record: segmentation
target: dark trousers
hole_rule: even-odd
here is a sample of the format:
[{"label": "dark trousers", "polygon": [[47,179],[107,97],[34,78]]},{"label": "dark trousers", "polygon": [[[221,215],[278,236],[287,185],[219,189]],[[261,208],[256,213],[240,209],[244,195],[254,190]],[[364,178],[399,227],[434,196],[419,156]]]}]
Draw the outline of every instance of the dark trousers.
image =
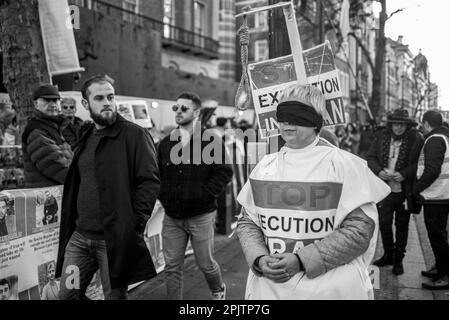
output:
[{"label": "dark trousers", "polygon": [[[397,258],[402,259],[406,251],[410,214],[404,207],[405,195],[402,193],[390,193],[378,206],[379,220],[379,224],[384,250],[386,252],[394,253]],[[396,230],[395,235],[396,241],[394,242],[392,227],[393,223],[393,215],[394,217]]]},{"label": "dark trousers", "polygon": [[436,267],[439,274],[449,276],[449,252],[448,235],[446,230],[449,210],[449,204],[438,205],[432,204],[424,204],[424,219],[430,243],[435,257]]}]

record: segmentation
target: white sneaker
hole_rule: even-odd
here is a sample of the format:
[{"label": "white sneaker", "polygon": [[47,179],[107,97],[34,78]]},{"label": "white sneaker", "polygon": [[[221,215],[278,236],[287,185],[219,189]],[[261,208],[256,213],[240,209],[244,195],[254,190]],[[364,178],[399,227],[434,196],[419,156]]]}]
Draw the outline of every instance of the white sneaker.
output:
[{"label": "white sneaker", "polygon": [[215,292],[211,292],[212,300],[226,300],[226,286],[223,282],[222,286],[222,290],[220,291]]}]

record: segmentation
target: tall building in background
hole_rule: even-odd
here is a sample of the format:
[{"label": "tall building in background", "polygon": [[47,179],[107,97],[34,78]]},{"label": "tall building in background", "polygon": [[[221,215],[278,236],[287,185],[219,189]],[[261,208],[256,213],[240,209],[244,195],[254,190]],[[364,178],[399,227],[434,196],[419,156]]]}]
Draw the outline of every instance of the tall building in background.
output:
[{"label": "tall building in background", "polygon": [[80,28],[74,31],[81,64],[86,70],[77,83],[75,79],[66,76],[54,80],[63,91],[79,90],[80,83],[89,76],[100,73],[107,74],[114,79],[117,94],[127,96],[174,100],[181,91],[195,91],[204,99],[215,99],[219,105],[233,106],[236,86],[233,80],[227,80],[220,77],[219,9],[221,4],[216,0],[96,0],[69,0],[70,5],[78,5],[80,13]]},{"label": "tall building in background", "polygon": [[199,1],[195,0],[187,1],[163,0],[164,13],[163,20],[164,24],[163,35],[162,67],[179,70],[193,74],[197,74],[215,79],[219,78],[219,1],[209,0],[203,0]]},{"label": "tall building in background", "polygon": [[429,91],[428,100],[429,109],[441,109],[441,107],[439,105],[438,97],[439,93],[438,86],[436,83],[431,82]]},{"label": "tall building in background", "polygon": [[219,39],[220,45],[219,52],[220,56],[219,73],[219,78],[234,81],[235,79],[236,53],[236,35],[235,0],[220,0],[219,17]]},{"label": "tall building in background", "polygon": [[[269,11],[262,11],[255,14],[247,15],[247,23],[249,30],[250,42],[248,48],[248,63],[253,63],[259,61],[267,60],[269,57],[269,30],[268,19]],[[244,8],[249,6],[253,9],[258,7],[267,6],[268,4],[268,0],[235,0],[236,13],[241,13]],[[240,42],[238,36],[236,38],[236,81],[240,82],[240,79],[242,71],[241,59]],[[239,17],[236,21],[236,29],[239,29],[243,22],[243,18]]]}]

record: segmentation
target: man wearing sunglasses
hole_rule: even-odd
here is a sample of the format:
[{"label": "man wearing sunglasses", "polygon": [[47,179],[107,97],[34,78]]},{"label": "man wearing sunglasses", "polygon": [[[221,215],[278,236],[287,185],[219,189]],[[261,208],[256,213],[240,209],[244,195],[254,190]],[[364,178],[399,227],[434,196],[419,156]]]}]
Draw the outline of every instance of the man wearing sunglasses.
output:
[{"label": "man wearing sunglasses", "polygon": [[[159,143],[158,158],[161,177],[161,189],[159,198],[165,210],[162,233],[166,275],[167,299],[182,300],[183,286],[182,271],[187,243],[190,238],[197,262],[205,277],[213,300],[224,300],[226,291],[219,265],[212,256],[214,239],[215,221],[217,210],[217,198],[232,177],[232,168],[220,159],[208,164],[202,158],[203,150],[210,142],[202,141],[203,131],[198,120],[201,106],[201,99],[195,93],[182,93],[173,107],[176,122],[178,127]],[[215,147],[223,148],[222,139],[212,140],[220,144]],[[178,153],[182,154],[183,161],[179,162]]]},{"label": "man wearing sunglasses", "polygon": [[62,116],[66,118],[67,122],[62,131],[62,133],[65,139],[69,144],[73,151],[77,145],[79,141],[81,128],[83,124],[83,120],[75,116],[77,110],[76,101],[73,97],[66,97],[61,99],[61,112]]}]

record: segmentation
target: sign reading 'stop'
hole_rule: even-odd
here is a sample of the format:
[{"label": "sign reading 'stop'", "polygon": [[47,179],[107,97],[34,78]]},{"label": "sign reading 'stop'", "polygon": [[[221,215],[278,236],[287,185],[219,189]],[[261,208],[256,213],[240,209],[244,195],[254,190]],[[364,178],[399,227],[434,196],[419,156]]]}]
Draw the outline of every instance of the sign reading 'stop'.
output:
[{"label": "sign reading 'stop'", "polygon": [[[293,56],[291,55],[282,57],[248,65],[249,75],[254,105],[258,120],[261,136],[265,138],[279,135],[279,126],[276,117],[276,108],[279,102],[279,97],[282,90],[291,85],[296,83],[297,79]],[[323,44],[303,52],[306,74],[308,83],[320,89],[324,95],[326,100],[326,106],[323,116],[325,126],[331,125],[344,124],[346,121],[340,81],[330,43],[327,41]]]}]

